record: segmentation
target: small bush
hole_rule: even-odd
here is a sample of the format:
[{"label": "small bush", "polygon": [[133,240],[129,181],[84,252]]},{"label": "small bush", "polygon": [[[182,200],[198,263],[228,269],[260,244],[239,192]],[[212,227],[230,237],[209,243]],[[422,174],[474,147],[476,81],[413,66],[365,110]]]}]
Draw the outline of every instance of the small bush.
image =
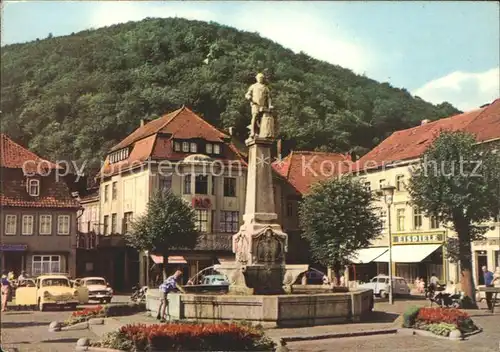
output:
[{"label": "small bush", "polygon": [[403,327],[409,328],[413,326],[414,326],[416,318],[419,312],[420,308],[421,307],[414,306],[410,306],[405,312],[403,315]]},{"label": "small bush", "polygon": [[456,326],[453,324],[444,323],[440,323],[438,324],[430,324],[425,326],[424,329],[433,333],[436,335],[444,336],[448,337],[451,331],[456,329]]},{"label": "small bush", "polygon": [[169,351],[274,351],[275,343],[264,335],[263,330],[252,326],[235,324],[222,323],[216,324],[176,323],[147,325],[143,324],[127,325],[114,334],[108,334],[103,340],[98,343],[98,347],[117,348],[128,351],[150,351],[154,350]]}]

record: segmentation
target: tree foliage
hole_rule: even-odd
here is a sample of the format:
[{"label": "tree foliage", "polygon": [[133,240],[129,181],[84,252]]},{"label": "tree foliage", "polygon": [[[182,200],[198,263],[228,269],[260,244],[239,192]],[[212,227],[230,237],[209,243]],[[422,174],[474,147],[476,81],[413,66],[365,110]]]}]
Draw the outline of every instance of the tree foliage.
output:
[{"label": "tree foliage", "polygon": [[451,241],[449,248],[452,259],[460,261],[462,276],[462,284],[467,295],[474,300],[474,290],[471,272],[472,268],[472,260],[471,241],[482,239],[489,228],[488,224],[499,212],[500,172],[500,157],[484,145],[477,145],[474,136],[460,131],[443,131],[424,154],[419,165],[413,171],[408,187],[413,203],[422,209],[427,216],[436,216],[455,231],[458,236],[458,241]]},{"label": "tree foliage", "polygon": [[62,37],[52,37],[23,44],[6,45],[2,49],[1,64],[2,114],[1,129],[42,156],[55,160],[62,158],[90,162],[93,167],[100,163],[109,148],[137,128],[141,119],[159,116],[184,104],[191,107],[209,122],[224,130],[232,126],[240,136],[246,135],[250,116],[249,105],[243,97],[247,86],[254,82],[255,71],[265,71],[270,79],[273,99],[280,121],[280,137],[284,139],[284,153],[290,148],[347,152],[351,150],[367,151],[395,130],[416,126],[423,119],[437,119],[459,112],[449,104],[433,105],[411,95],[408,91],[356,75],[349,70],[314,59],[302,53],[297,54],[254,33],[244,32],[216,24],[175,18],[171,19],[149,19],[85,31]]},{"label": "tree foliage", "polygon": [[306,195],[300,205],[299,215],[301,228],[303,232],[302,236],[309,242],[313,258],[325,266],[332,266],[338,270],[342,264],[348,264],[349,258],[353,257],[354,252],[361,248],[368,247],[371,241],[379,236],[383,227],[381,221],[374,211],[373,206],[374,197],[371,192],[366,190],[359,182],[351,177],[343,177],[339,179],[331,179],[315,184],[310,193]]},{"label": "tree foliage", "polygon": [[126,241],[133,247],[139,250],[146,250],[164,255],[169,251],[173,249],[193,249],[197,242],[198,236],[198,232],[195,227],[195,217],[194,210],[180,197],[170,192],[157,192],[150,200],[145,214],[132,223],[132,232],[125,234]]}]

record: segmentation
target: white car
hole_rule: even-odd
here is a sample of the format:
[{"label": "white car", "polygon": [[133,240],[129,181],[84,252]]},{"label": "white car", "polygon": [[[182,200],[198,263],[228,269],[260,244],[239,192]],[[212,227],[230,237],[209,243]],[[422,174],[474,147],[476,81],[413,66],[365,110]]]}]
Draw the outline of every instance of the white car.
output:
[{"label": "white car", "polygon": [[89,293],[89,297],[88,295],[89,300],[93,300],[105,303],[111,302],[113,295],[113,289],[109,285],[106,280],[102,277],[85,277],[78,281],[77,285],[88,288]]},{"label": "white car", "polygon": [[[359,285],[358,287],[369,288],[373,290],[374,294],[383,298],[387,297],[389,293],[389,276],[385,275],[378,275],[370,280],[370,282]],[[410,289],[405,279],[401,277],[397,277],[393,276],[393,295],[410,295]]]}]

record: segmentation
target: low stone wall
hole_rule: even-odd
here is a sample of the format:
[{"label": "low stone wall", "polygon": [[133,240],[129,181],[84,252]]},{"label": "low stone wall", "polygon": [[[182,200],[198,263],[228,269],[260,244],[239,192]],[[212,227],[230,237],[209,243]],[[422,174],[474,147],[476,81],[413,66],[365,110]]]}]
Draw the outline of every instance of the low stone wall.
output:
[{"label": "low stone wall", "polygon": [[[177,320],[181,319],[212,322],[238,320],[261,324],[266,327],[308,326],[355,321],[360,321],[373,307],[373,290],[360,289],[343,293],[296,294],[280,295],[228,295],[186,294],[173,293],[168,295],[169,303],[169,315],[171,320]],[[157,316],[160,300],[160,293],[152,292],[147,295],[147,308],[153,317]]]}]

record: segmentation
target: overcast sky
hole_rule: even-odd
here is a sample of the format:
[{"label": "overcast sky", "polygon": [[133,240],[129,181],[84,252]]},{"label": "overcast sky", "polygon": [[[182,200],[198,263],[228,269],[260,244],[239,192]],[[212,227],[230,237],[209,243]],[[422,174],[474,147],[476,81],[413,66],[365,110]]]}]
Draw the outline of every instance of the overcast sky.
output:
[{"label": "overcast sky", "polygon": [[350,68],[355,72],[398,87],[403,87],[426,100],[437,103],[447,100],[462,110],[473,109],[500,96],[500,73],[499,69],[500,53],[499,5],[497,1],[485,2],[243,2],[144,2],[85,2],[29,1],[23,2],[3,1],[2,14],[2,45],[31,41],[37,38],[43,39],[50,33],[56,36],[91,28],[96,28],[148,17],[179,17],[216,22],[252,32],[259,32],[261,36],[269,38],[297,52],[303,51],[315,58]]}]

